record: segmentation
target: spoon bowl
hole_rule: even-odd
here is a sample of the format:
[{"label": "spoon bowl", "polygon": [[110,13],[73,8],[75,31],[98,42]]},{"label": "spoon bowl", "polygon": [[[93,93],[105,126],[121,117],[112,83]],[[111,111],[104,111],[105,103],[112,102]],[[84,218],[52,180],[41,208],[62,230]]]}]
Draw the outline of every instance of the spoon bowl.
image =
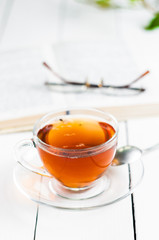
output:
[{"label": "spoon bowl", "polygon": [[112,163],[112,166],[117,166],[125,164],[129,164],[136,161],[140,160],[143,153],[147,153],[158,148],[159,148],[159,143],[148,148],[143,150],[137,147],[129,145],[124,146],[118,149]]}]

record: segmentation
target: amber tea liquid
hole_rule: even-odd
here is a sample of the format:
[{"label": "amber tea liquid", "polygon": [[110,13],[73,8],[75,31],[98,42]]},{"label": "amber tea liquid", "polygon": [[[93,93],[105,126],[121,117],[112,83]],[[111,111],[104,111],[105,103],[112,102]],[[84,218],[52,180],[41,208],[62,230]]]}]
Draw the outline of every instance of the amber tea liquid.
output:
[{"label": "amber tea liquid", "polygon": [[[52,175],[64,185],[71,188],[80,188],[88,186],[95,180],[99,178],[105,171],[112,161],[115,153],[116,146],[115,144],[108,149],[103,151],[99,153],[95,150],[89,154],[91,147],[95,147],[99,145],[103,144],[110,140],[114,136],[115,132],[113,127],[107,123],[99,121],[90,118],[70,118],[63,119],[61,118],[51,124],[47,125],[40,129],[37,135],[40,140],[50,146],[49,151],[44,150],[38,146],[38,150],[45,167],[51,175]],[[67,154],[67,150],[81,150],[86,149],[85,154],[76,155],[78,157],[71,157]],[[65,154],[59,156],[58,152],[61,149],[66,149]],[[56,151],[53,150],[55,146]]]}]

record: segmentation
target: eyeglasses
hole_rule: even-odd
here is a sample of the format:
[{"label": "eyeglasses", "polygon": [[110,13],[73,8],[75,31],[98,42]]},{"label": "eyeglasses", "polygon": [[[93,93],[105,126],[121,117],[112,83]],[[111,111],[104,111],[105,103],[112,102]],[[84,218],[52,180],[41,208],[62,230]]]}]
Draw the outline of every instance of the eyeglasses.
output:
[{"label": "eyeglasses", "polygon": [[58,82],[45,82],[45,85],[52,88],[53,90],[65,92],[79,92],[90,89],[98,90],[99,92],[99,89],[101,93],[104,93],[110,95],[132,95],[141,93],[145,91],[147,89],[143,88],[132,87],[133,84],[137,82],[149,73],[149,71],[148,70],[129,83],[130,84],[121,85],[115,86],[117,85],[108,85],[104,84],[104,80],[102,78],[99,83],[99,84],[94,83],[90,83],[87,79],[85,82],[81,82],[71,81],[66,79],[56,72],[45,62],[43,62],[43,66],[49,70],[55,77],[61,81],[62,82],[56,83]]}]

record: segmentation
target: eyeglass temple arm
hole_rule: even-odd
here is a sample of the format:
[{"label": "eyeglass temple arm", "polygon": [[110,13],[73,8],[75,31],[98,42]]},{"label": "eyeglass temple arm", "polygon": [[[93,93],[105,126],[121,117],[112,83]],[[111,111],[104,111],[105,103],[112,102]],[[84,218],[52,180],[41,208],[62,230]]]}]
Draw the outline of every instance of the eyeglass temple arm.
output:
[{"label": "eyeglass temple arm", "polygon": [[127,85],[123,85],[121,86],[127,87],[127,88],[141,79],[145,76],[151,72],[148,70],[142,74],[134,80],[128,84]]},{"label": "eyeglass temple arm", "polygon": [[46,62],[43,62],[43,66],[44,66],[49,70],[51,71],[53,75],[54,75],[59,79],[65,83],[68,84],[79,85],[83,85],[83,83],[77,82],[75,82],[67,80],[54,71]]}]

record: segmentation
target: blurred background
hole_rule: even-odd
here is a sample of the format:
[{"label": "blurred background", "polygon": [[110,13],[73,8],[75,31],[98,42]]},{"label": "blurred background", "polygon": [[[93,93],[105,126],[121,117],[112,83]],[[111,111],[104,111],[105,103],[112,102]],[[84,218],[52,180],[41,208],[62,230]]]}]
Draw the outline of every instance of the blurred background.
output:
[{"label": "blurred background", "polygon": [[[158,61],[159,48],[158,44],[159,38],[159,5],[158,1],[148,0],[47,0],[27,0],[0,0],[0,104],[1,119],[31,114],[37,112],[44,112],[62,107],[71,106],[89,106],[93,107],[145,103],[155,103],[159,101],[158,93],[159,59]],[[112,86],[121,86],[126,85],[138,78],[147,71],[151,71],[131,86],[137,88],[144,88],[145,92],[126,90],[128,89],[101,88],[101,84]],[[66,84],[41,63],[45,62],[57,73],[66,80],[83,83],[82,87],[70,85]],[[91,83],[100,86],[93,89],[88,87]]]}]

